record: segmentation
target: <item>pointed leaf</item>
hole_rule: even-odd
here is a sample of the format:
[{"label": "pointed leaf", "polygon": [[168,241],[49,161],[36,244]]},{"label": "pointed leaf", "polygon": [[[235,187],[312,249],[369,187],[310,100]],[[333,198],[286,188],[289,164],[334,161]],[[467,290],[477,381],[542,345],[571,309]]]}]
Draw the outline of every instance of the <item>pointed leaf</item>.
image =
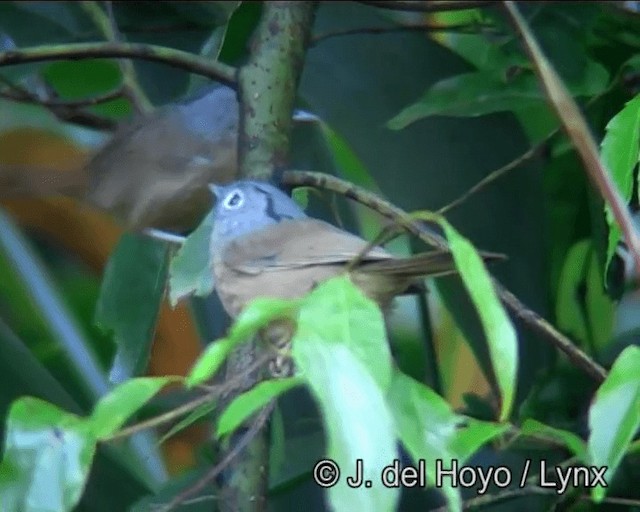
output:
[{"label": "pointed leaf", "polygon": [[[292,341],[292,354],[296,367],[309,386],[322,412],[327,438],[327,458],[335,462],[341,471],[337,484],[327,490],[329,502],[336,512],[360,510],[393,511],[399,498],[398,489],[383,486],[379,479],[383,468],[397,458],[393,423],[385,398],[385,391],[390,382],[391,366],[380,310],[344,277],[338,277],[321,284],[305,299],[299,314],[298,329]],[[354,488],[347,485],[346,478],[356,476],[356,465],[358,460],[362,461],[362,486]]]},{"label": "pointed leaf", "polygon": [[127,420],[168,383],[181,380],[181,377],[147,377],[133,379],[117,386],[106,395],[100,399],[95,407],[90,419],[90,424],[95,436],[100,439],[110,436],[124,425]]},{"label": "pointed leaf", "polygon": [[[633,99],[626,103],[625,107],[610,120],[606,127],[606,134],[601,144],[601,157],[605,166],[610,172],[614,182],[625,201],[629,202],[632,196],[634,179],[633,169],[639,161],[640,151],[640,94]],[[607,250],[607,268],[610,262],[621,236],[621,231],[614,218],[609,206],[605,205],[606,220],[609,226],[609,232]]]},{"label": "pointed leaf", "polygon": [[500,420],[504,421],[510,414],[516,389],[516,384],[518,360],[518,345],[516,333],[511,321],[497,295],[485,266],[478,253],[470,242],[462,236],[443,218],[439,218],[439,222],[443,228],[451,248],[456,266],[479,315],[488,344],[491,360],[498,386],[502,396],[502,403]]},{"label": "pointed leaf", "polygon": [[219,420],[216,435],[219,438],[232,432],[241,425],[244,421],[261,408],[268,404],[272,399],[276,398],[290,389],[302,383],[302,380],[298,377],[280,379],[263,381],[253,388],[235,398],[229,405],[222,414]]},{"label": "pointed leaf", "polygon": [[215,285],[210,256],[210,237],[214,224],[213,212],[210,212],[187,238],[170,262],[169,271],[169,301],[174,308],[179,301],[191,295],[202,297],[209,295],[213,290]]},{"label": "pointed leaf", "polygon": [[521,425],[521,433],[524,435],[533,435],[541,437],[546,437],[561,443],[571,450],[575,456],[579,458],[583,463],[587,464],[587,458],[586,443],[578,436],[572,432],[565,430],[549,426],[532,419],[528,419]]},{"label": "pointed leaf", "polygon": [[113,332],[115,342],[118,348],[110,375],[111,381],[117,383],[142,373],[148,361],[160,305],[164,297],[167,266],[167,245],[159,241],[133,234],[124,234],[120,240],[107,265],[96,310],[96,323],[106,331]]},{"label": "pointed leaf", "polygon": [[[635,346],[629,346],[619,356],[610,371],[609,375],[598,390],[589,412],[590,436],[588,440],[588,448],[591,464],[599,467],[608,466],[605,476],[606,481],[610,483],[617,468],[620,463],[640,425],[640,352],[640,348]],[[597,485],[592,491],[592,496],[597,502],[603,499],[607,489]]]}]

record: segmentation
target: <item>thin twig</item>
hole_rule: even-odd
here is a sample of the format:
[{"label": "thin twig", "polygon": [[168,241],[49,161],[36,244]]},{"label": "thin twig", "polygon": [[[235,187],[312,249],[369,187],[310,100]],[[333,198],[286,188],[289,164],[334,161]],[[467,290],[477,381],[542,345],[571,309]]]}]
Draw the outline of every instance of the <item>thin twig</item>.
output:
[{"label": "thin twig", "polygon": [[159,415],[121,430],[109,437],[104,439],[104,441],[111,441],[126,437],[143,430],[156,427],[173,420],[190,412],[200,406],[236,389],[242,385],[246,377],[265,364],[273,357],[273,353],[265,352],[255,359],[250,366],[247,367],[242,374],[239,373],[228,379],[223,384],[215,386],[207,386],[207,394],[179,406],[166,413]]},{"label": "thin twig", "polygon": [[415,24],[404,25],[389,27],[368,27],[352,28],[327,32],[319,34],[313,37],[310,42],[310,46],[315,46],[324,41],[334,38],[355,35],[377,35],[401,32],[451,32],[467,34],[475,34],[489,29],[493,32],[498,32],[494,25],[479,23],[465,23],[463,24],[441,25]]},{"label": "thin twig", "polygon": [[[321,173],[308,171],[288,171],[283,174],[283,183],[294,186],[314,186],[342,194],[371,208],[394,222],[433,247],[443,250],[449,250],[448,243],[441,236],[430,229],[422,222],[416,221],[408,213],[364,189],[336,177]],[[573,344],[570,339],[559,332],[546,320],[526,306],[497,280],[493,278],[493,283],[500,298],[512,312],[539,333],[561,351],[578,367],[582,369],[599,383],[605,379],[607,374],[605,370],[585,353]]]},{"label": "thin twig", "polygon": [[0,76],[0,81],[7,84],[8,87],[0,91],[0,97],[10,100],[24,103],[37,104],[49,108],[55,108],[78,109],[98,105],[112,101],[122,96],[122,89],[119,87],[108,92],[86,98],[71,100],[49,99],[39,98],[36,94],[9,82],[4,78]]},{"label": "thin twig", "polygon": [[[520,166],[540,155],[545,149],[552,139],[561,132],[560,126],[547,134],[540,142],[498,169],[490,173],[457,198],[437,211],[437,213],[443,215],[463,203],[498,179]],[[585,105],[585,109],[589,108],[598,100],[610,91],[618,79],[614,79],[609,87],[597,95],[589,99]]]},{"label": "thin twig", "polygon": [[81,109],[82,104],[88,105],[105,101],[109,101],[119,95],[114,91],[93,99],[86,99],[75,102],[71,101],[67,102],[45,98],[41,98],[36,94],[18,85],[13,83],[5,77],[0,75],[0,81],[8,86],[0,92],[0,97],[12,101],[37,105],[45,107],[55,116],[62,121],[73,123],[78,125],[100,130],[113,130],[118,126],[116,122],[110,119]]},{"label": "thin twig", "polygon": [[[125,96],[131,103],[138,114],[150,112],[154,108],[139,84],[134,66],[132,61],[127,59],[118,59],[118,63],[122,76],[122,88]],[[83,9],[89,16],[107,40],[115,43],[120,42],[121,36],[116,23],[111,1],[105,2],[108,13],[105,13],[96,1],[83,1],[79,3]]]},{"label": "thin twig", "polygon": [[630,248],[635,261],[637,271],[640,276],[640,238],[637,233],[631,215],[610,174],[600,159],[597,147],[589,128],[576,103],[545,56],[515,5],[510,1],[505,1],[504,5],[515,27],[522,37],[522,41],[526,50],[534,64],[535,69],[547,98],[556,112],[582,161],[589,177],[611,210],[624,235],[625,241]]},{"label": "thin twig", "polygon": [[124,58],[131,58],[159,62],[210,78],[230,86],[235,86],[236,69],[220,62],[210,60],[187,52],[164,46],[136,43],[125,43],[101,42],[99,43],[76,43],[56,45],[45,45],[11,50],[0,52],[0,66],[63,59]]},{"label": "thin twig", "polygon": [[416,12],[438,12],[460,10],[470,9],[487,6],[496,3],[495,1],[469,0],[434,0],[428,1],[393,0],[389,1],[361,1],[361,3],[385,9]]},{"label": "thin twig", "polygon": [[213,400],[217,393],[210,393],[185,403],[167,412],[125,428],[102,440],[105,442],[109,442],[128,437],[141,431],[159,426],[178,418],[194,410],[200,406]]},{"label": "thin twig", "polygon": [[184,502],[191,496],[199,491],[212,482],[244,449],[262,429],[266,424],[269,417],[275,405],[275,401],[271,401],[268,405],[263,408],[257,415],[245,433],[236,441],[231,449],[226,453],[225,457],[193,485],[184,491],[176,495],[172,500],[159,510],[159,512],[168,512]]},{"label": "thin twig", "polygon": [[479,181],[457,198],[437,211],[438,214],[443,215],[468,200],[474,195],[512,170],[516,168],[539,155],[549,141],[560,130],[554,130],[542,141],[500,168],[490,173]]}]

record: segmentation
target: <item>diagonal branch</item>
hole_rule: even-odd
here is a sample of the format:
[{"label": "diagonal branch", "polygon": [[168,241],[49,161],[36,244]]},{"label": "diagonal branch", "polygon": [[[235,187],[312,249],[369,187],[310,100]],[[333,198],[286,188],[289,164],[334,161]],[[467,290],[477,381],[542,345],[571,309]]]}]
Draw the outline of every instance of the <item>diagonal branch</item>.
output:
[{"label": "diagonal branch", "polygon": [[[288,171],[283,174],[283,182],[292,186],[312,186],[329,190],[338,193],[355,200],[373,209],[419,238],[429,245],[442,250],[448,250],[448,244],[444,238],[430,229],[423,223],[415,220],[408,213],[368,191],[338,178],[322,173],[306,171]],[[602,382],[607,375],[605,370],[585,353],[573,344],[571,340],[556,330],[549,322],[527,307],[513,294],[494,278],[493,283],[499,296],[511,312],[521,319],[561,351],[578,367],[582,369],[598,382]]]},{"label": "diagonal branch", "polygon": [[630,213],[608,171],[600,159],[597,147],[589,128],[576,103],[545,56],[515,5],[510,1],[506,1],[504,5],[515,27],[521,35],[526,50],[534,64],[535,69],[547,98],[556,112],[583,163],[588,176],[611,210],[624,235],[625,240],[634,258],[638,275],[640,275],[640,238],[637,233]]},{"label": "diagonal branch", "polygon": [[[124,94],[134,107],[137,113],[149,113],[152,109],[152,105],[144,92],[138,82],[136,71],[131,60],[124,59],[120,59],[118,63],[122,76],[122,89]],[[81,6],[109,42],[118,42],[121,38],[115,19],[111,1],[106,2],[107,13],[105,13],[95,0],[79,2]]]}]

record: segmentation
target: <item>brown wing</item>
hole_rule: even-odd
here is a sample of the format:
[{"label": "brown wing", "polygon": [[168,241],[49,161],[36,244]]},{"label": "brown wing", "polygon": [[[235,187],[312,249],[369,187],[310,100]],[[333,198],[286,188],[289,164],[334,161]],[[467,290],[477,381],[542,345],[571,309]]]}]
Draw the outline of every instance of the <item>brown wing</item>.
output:
[{"label": "brown wing", "polygon": [[[316,265],[344,264],[352,260],[367,246],[367,242],[361,238],[333,226],[321,220],[309,219],[286,220],[266,229],[239,238],[229,243],[224,250],[223,259],[226,265],[238,271],[253,274],[265,271],[276,271],[285,268],[301,268]],[[371,262],[392,259],[393,255],[378,247],[370,250],[363,261]]]}]

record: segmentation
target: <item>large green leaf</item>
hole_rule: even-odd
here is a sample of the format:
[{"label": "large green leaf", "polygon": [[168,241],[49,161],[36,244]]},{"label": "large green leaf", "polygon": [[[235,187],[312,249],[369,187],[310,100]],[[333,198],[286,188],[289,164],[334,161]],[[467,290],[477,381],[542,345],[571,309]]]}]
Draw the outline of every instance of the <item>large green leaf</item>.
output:
[{"label": "large green leaf", "polygon": [[[606,481],[610,484],[611,480],[640,425],[640,347],[630,346],[621,353],[612,367],[608,376],[597,392],[589,413],[590,435],[588,441],[588,451],[590,458],[590,463],[597,467],[608,466],[605,476]],[[601,486],[595,486],[592,491],[593,498],[597,501],[602,500],[608,490]]]},{"label": "large green leaf", "polygon": [[437,464],[444,470],[448,470],[458,464],[458,468],[483,445],[510,427],[506,424],[498,424],[478,421],[454,413],[448,403],[436,393],[422,384],[396,371],[388,397],[388,402],[392,411],[399,437],[411,455],[415,464],[419,466],[421,460],[425,462],[428,485],[438,487],[446,498],[449,510],[461,510],[462,505],[459,490],[451,478],[444,477],[438,482],[433,475],[438,475]]},{"label": "large green leaf", "polygon": [[[397,458],[393,421],[385,399],[386,390],[391,379],[391,365],[381,313],[346,277],[338,277],[319,285],[304,301],[299,314],[298,329],[292,341],[292,354],[296,367],[309,386],[323,415],[328,448],[327,458],[336,463],[340,473],[336,484],[327,490],[332,509],[338,512],[358,510],[394,511],[399,496],[398,490],[383,486],[379,479],[383,468]],[[362,464],[362,484],[355,488],[347,485],[347,476],[355,477],[358,459]],[[317,478],[328,475],[327,466],[316,465],[315,469]]]},{"label": "large green leaf", "polygon": [[556,315],[558,327],[582,342],[586,346],[595,349],[601,348],[611,337],[615,307],[603,288],[603,281],[597,255],[590,240],[583,240],[573,245],[566,256],[559,280],[556,304]]},{"label": "large green leaf", "polygon": [[[391,356],[387,342],[383,315],[378,306],[364,295],[347,277],[337,277],[324,282],[305,298],[300,308],[298,316],[298,328],[293,341],[307,339],[313,337],[324,340],[328,343],[339,343],[345,345],[361,362],[382,389],[386,389],[391,382]],[[322,319],[320,326],[318,319]]]},{"label": "large green leaf", "polygon": [[107,265],[96,310],[96,322],[103,330],[112,332],[117,346],[117,351],[110,375],[111,381],[118,382],[139,374],[145,369],[149,356],[159,309],[164,296],[167,267],[167,247],[164,243],[137,235],[124,234],[119,242]]},{"label": "large green leaf", "polygon": [[526,435],[547,438],[553,441],[561,443],[571,450],[572,453],[583,463],[587,464],[587,452],[586,443],[578,436],[572,432],[563,429],[555,428],[532,419],[528,419],[521,425],[521,434]]},{"label": "large green leaf", "polygon": [[[440,461],[444,467],[450,467],[455,457],[449,446],[452,438],[462,421],[461,417],[453,413],[448,404],[432,390],[400,373],[396,373],[389,392],[388,403],[391,408],[399,437],[411,455],[414,463],[418,464],[421,459],[425,461],[427,475],[436,475],[436,460]],[[444,479],[440,488],[447,500],[449,510],[461,511],[461,499],[459,490],[452,485],[451,479]],[[437,485],[432,476],[427,483]]]},{"label": "large green leaf", "polygon": [[213,212],[210,212],[187,238],[176,254],[172,257],[169,268],[169,299],[172,306],[176,305],[179,301],[193,294],[199,297],[204,297],[212,293],[215,286],[211,258],[210,242],[214,219]]},{"label": "large green leaf", "polygon": [[[633,99],[626,103],[625,107],[610,120],[606,128],[607,132],[601,143],[601,157],[604,164],[608,169],[620,193],[626,202],[630,201],[633,192],[634,176],[633,171],[640,158],[640,94]],[[621,236],[621,231],[614,218],[609,206],[605,204],[605,212],[609,230],[607,249],[607,268],[610,262]]]},{"label": "large green leaf", "polygon": [[[545,96],[534,73],[527,69],[506,68],[483,70],[457,75],[438,82],[428,89],[419,101],[404,109],[388,123],[389,128],[399,130],[418,120],[435,115],[462,117],[471,117],[506,111],[518,111],[532,107],[545,108]],[[609,78],[606,69],[597,63],[590,62],[586,70],[588,79],[571,91],[578,95],[592,95],[603,90]]]},{"label": "large green leaf", "polygon": [[516,389],[516,383],[518,363],[518,342],[515,330],[495,290],[483,261],[471,243],[457,232],[445,219],[439,217],[438,221],[443,228],[450,245],[456,267],[474,304],[480,318],[487,341],[495,377],[502,396],[500,420],[505,420],[510,415]]},{"label": "large green leaf", "polygon": [[[120,69],[115,61],[92,59],[93,60],[69,61],[59,61],[48,64],[43,73],[44,77],[62,99],[83,99],[108,92],[120,86],[122,81]],[[131,114],[131,106],[125,98],[120,98],[90,108],[97,113],[110,116],[117,119],[126,117]]]},{"label": "large green leaf", "polygon": [[148,377],[132,379],[117,386],[106,395],[99,400],[90,418],[90,424],[94,434],[99,439],[110,436],[124,424],[130,416],[140,409],[143,405],[166,385],[171,382],[180,379],[169,377]]},{"label": "large green leaf", "polygon": [[82,495],[96,448],[96,439],[84,420],[39,399],[27,397],[15,401],[10,410],[7,425],[4,457],[0,465],[0,508],[5,512],[62,512],[72,510]]}]

